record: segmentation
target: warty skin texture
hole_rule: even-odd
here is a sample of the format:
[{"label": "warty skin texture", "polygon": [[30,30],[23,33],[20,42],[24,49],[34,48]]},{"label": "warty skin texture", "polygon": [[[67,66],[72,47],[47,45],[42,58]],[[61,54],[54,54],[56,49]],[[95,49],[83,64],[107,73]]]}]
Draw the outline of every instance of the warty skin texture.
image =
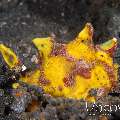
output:
[{"label": "warty skin texture", "polygon": [[[104,43],[95,46],[92,39],[93,35],[93,28],[91,24],[87,23],[83,29],[75,39],[66,44],[58,43],[51,37],[41,38],[36,38],[32,40],[33,43],[38,50],[39,56],[39,69],[37,69],[26,74],[25,76],[21,76],[21,80],[26,83],[42,87],[46,93],[50,94],[53,96],[60,96],[68,98],[79,99],[84,99],[93,102],[96,100],[99,95],[95,96],[94,97],[89,95],[89,91],[92,89],[101,89],[104,91],[102,95],[106,93],[112,89],[117,81],[117,77],[118,77],[117,73],[118,65],[113,63],[113,54],[117,45],[117,39],[115,38],[111,39]],[[4,59],[10,68],[13,69],[17,67],[17,66],[21,66],[20,61],[13,51],[6,47],[5,45],[1,44],[0,46],[0,50],[2,54]],[[11,62],[11,55],[13,59],[13,62]]]}]

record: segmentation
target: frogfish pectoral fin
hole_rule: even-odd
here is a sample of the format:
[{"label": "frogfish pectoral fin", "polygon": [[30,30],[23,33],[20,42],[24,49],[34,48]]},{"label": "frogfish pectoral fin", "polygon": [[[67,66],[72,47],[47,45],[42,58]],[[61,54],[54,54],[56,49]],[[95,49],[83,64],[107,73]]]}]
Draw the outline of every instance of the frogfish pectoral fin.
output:
[{"label": "frogfish pectoral fin", "polygon": [[9,48],[3,44],[0,44],[0,51],[5,61],[10,68],[13,68],[17,66],[20,62],[20,61],[14,52]]}]

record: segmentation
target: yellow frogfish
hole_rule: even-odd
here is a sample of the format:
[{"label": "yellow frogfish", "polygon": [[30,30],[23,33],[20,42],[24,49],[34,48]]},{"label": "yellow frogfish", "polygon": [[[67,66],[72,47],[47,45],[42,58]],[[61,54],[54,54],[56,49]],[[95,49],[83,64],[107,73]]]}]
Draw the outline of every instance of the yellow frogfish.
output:
[{"label": "yellow frogfish", "polygon": [[[83,29],[78,35],[75,39],[66,44],[58,43],[52,37],[40,38],[36,38],[32,40],[32,41],[34,45],[37,49],[39,54],[38,61],[39,59],[39,68],[37,68],[33,71],[27,73],[23,76],[22,74],[20,80],[28,84],[35,85],[43,88],[45,92],[46,93],[56,97],[60,96],[61,97],[77,99],[82,99],[90,101],[95,101],[98,97],[103,95],[109,92],[116,85],[118,78],[118,65],[117,63],[113,63],[113,57],[115,50],[117,46],[117,39],[115,38],[112,39],[107,41],[106,42],[99,45],[94,45],[93,40],[93,26],[89,23],[87,23]],[[0,44],[0,51],[5,61],[11,69],[15,69],[19,66],[21,66],[21,64],[20,60],[13,51],[9,48],[2,44]],[[96,96],[91,96],[90,94],[90,90],[91,90],[93,89],[97,90],[97,92]]]}]

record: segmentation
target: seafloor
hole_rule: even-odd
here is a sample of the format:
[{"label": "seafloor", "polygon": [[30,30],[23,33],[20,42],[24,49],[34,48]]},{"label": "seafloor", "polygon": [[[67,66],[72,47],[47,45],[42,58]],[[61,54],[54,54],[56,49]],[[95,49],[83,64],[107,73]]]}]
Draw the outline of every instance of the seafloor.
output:
[{"label": "seafloor", "polygon": [[[0,42],[5,44],[12,48],[23,62],[26,67],[32,70],[36,67],[33,61],[33,59],[36,54],[36,49],[32,46],[31,40],[35,37],[41,37],[46,36],[55,35],[58,42],[64,43],[68,41],[73,39],[79,32],[86,22],[91,22],[95,28],[94,37],[94,43],[101,43],[113,37],[116,37],[120,43],[120,0],[0,0]],[[44,93],[41,88],[38,88],[34,86],[29,86],[21,82],[22,88],[17,90],[22,92],[24,94],[20,97],[15,97],[13,93],[18,92],[15,90],[11,92],[11,86],[14,81],[10,76],[16,75],[16,80],[20,78],[16,74],[8,69],[1,56],[0,57],[0,104],[0,120],[99,120],[120,120],[120,101],[119,90],[120,88],[119,83],[114,93],[110,94],[107,96],[96,102],[97,106],[92,109],[93,105],[87,104],[89,111],[87,111],[86,106],[86,102],[82,101],[60,98],[55,98],[45,94]],[[101,113],[99,105],[103,106],[108,104],[116,105],[118,110],[110,112],[107,109],[106,115],[101,115],[103,111]],[[115,56],[114,60],[118,63],[120,63],[120,48],[118,43],[118,47]],[[107,114],[111,113],[111,115]],[[95,115],[92,114],[95,113]]]}]

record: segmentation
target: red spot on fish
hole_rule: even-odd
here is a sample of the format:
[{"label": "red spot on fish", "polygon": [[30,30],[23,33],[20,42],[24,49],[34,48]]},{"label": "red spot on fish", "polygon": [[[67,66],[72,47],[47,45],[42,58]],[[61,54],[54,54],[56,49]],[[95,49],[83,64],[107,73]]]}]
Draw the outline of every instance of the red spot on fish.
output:
[{"label": "red spot on fish", "polygon": [[45,72],[41,72],[41,75],[39,80],[41,84],[45,86],[50,84],[50,81],[45,78],[44,73]]},{"label": "red spot on fish", "polygon": [[82,68],[78,70],[77,73],[78,74],[81,76],[82,76],[87,79],[89,79],[91,77],[91,73],[90,69],[86,69]]},{"label": "red spot on fish", "polygon": [[58,86],[58,90],[61,91],[63,90],[63,87],[62,86]]},{"label": "red spot on fish", "polygon": [[76,64],[73,72],[75,73],[73,74],[80,74],[78,75],[85,77],[83,78],[89,79],[91,76],[91,66],[88,64],[83,60],[79,60]]},{"label": "red spot on fish", "polygon": [[74,75],[72,74],[70,75],[68,75],[64,78],[63,83],[64,81],[64,86],[67,87],[71,87],[75,84]]},{"label": "red spot on fish", "polygon": [[55,56],[60,55],[65,56],[66,55],[66,51],[65,44],[55,43],[54,42],[54,46],[53,49],[51,53],[51,56]]}]

